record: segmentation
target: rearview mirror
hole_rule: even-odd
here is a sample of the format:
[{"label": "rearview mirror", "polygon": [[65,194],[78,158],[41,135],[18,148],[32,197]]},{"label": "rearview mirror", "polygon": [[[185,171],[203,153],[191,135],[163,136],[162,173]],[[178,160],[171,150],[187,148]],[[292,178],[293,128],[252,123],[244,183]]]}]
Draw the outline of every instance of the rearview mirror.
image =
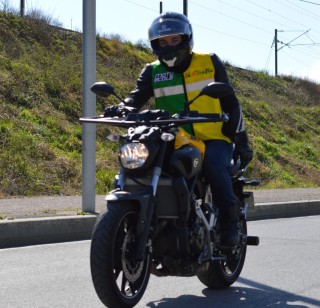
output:
[{"label": "rearview mirror", "polygon": [[97,82],[93,84],[91,88],[91,91],[96,94],[103,97],[107,97],[110,95],[115,95],[115,91],[113,87],[105,82]]},{"label": "rearview mirror", "polygon": [[220,82],[211,82],[211,83],[204,87],[200,93],[199,96],[204,95],[210,96],[210,97],[218,99],[234,93],[234,91],[232,87],[229,84]]}]

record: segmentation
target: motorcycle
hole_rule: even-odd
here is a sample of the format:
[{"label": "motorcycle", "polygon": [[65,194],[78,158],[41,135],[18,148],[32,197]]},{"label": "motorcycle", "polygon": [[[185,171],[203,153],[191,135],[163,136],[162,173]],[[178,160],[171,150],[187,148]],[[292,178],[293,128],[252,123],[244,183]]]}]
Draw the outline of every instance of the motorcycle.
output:
[{"label": "motorcycle", "polygon": [[[237,280],[245,263],[247,245],[259,245],[259,237],[247,235],[246,214],[251,193],[243,190],[246,185],[259,186],[259,181],[249,181],[243,177],[245,170],[240,168],[241,161],[230,162],[230,173],[233,183],[234,191],[241,204],[239,211],[240,243],[233,247],[224,247],[221,243],[219,209],[213,201],[211,189],[202,176],[202,167],[204,143],[187,134],[180,126],[192,123],[215,122],[228,121],[228,114],[202,114],[189,110],[189,105],[200,96],[205,95],[219,99],[234,90],[227,84],[213,82],[202,89],[198,96],[191,101],[185,103],[185,108],[178,114],[172,116],[162,110],[148,110],[128,113],[126,107],[120,108],[118,115],[112,118],[102,116],[79,119],[84,123],[100,123],[118,127],[127,128],[127,135],[113,135],[108,138],[121,143],[119,156],[120,170],[114,181],[114,190],[106,195],[107,207],[97,218],[92,235],[90,255],[91,274],[96,293],[106,307],[133,307],[140,301],[147,287],[150,274],[160,277],[168,276],[197,277],[207,288],[218,289],[227,288]],[[121,100],[112,86],[104,82],[96,82],[90,90],[103,97],[114,95]]]}]

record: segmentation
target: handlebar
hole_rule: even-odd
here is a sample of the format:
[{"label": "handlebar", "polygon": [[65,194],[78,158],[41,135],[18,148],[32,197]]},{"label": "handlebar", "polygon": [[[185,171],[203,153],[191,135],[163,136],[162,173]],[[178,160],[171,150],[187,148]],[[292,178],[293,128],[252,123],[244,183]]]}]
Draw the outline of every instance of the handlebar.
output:
[{"label": "handlebar", "polygon": [[185,113],[178,114],[173,116],[161,117],[154,119],[154,116],[149,117],[147,112],[141,112],[139,113],[131,113],[124,117],[120,118],[110,118],[101,116],[95,117],[84,117],[80,118],[80,122],[85,123],[101,123],[124,128],[133,127],[144,125],[153,126],[181,126],[186,124],[197,123],[220,122],[227,122],[229,119],[228,115],[224,113],[220,114],[202,114],[197,112]]}]

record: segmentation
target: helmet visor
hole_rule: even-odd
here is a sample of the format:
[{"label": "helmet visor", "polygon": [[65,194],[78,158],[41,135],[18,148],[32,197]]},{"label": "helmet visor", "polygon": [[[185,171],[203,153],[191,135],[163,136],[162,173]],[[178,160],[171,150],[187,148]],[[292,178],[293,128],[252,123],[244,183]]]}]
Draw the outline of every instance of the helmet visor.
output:
[{"label": "helmet visor", "polygon": [[160,19],[160,20],[152,25],[149,30],[149,41],[163,37],[177,34],[190,36],[191,34],[191,28],[189,24],[183,21],[181,21],[177,19]]}]

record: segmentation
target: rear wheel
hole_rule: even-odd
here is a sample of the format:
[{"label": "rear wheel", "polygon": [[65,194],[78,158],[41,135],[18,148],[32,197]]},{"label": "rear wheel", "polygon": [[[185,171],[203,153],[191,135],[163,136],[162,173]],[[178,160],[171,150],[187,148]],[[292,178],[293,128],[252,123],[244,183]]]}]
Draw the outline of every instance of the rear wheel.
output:
[{"label": "rear wheel", "polygon": [[[233,284],[239,277],[243,267],[245,261],[247,245],[243,244],[245,245],[240,245],[236,248],[229,249],[222,252],[228,256],[228,261],[215,261],[208,264],[204,264],[197,275],[200,281],[208,287],[213,289],[217,289],[226,288]],[[246,236],[247,232],[247,227],[246,222],[243,218],[240,222],[240,233]]]},{"label": "rear wheel", "polygon": [[147,286],[150,275],[151,256],[147,253],[145,258],[142,262],[138,262],[135,258],[136,234],[136,225],[138,217],[137,207],[131,204],[116,202],[108,202],[108,209],[99,215],[93,231],[90,256],[91,273],[93,282],[96,292],[103,304],[109,307],[133,307],[139,302],[144,293]]}]

